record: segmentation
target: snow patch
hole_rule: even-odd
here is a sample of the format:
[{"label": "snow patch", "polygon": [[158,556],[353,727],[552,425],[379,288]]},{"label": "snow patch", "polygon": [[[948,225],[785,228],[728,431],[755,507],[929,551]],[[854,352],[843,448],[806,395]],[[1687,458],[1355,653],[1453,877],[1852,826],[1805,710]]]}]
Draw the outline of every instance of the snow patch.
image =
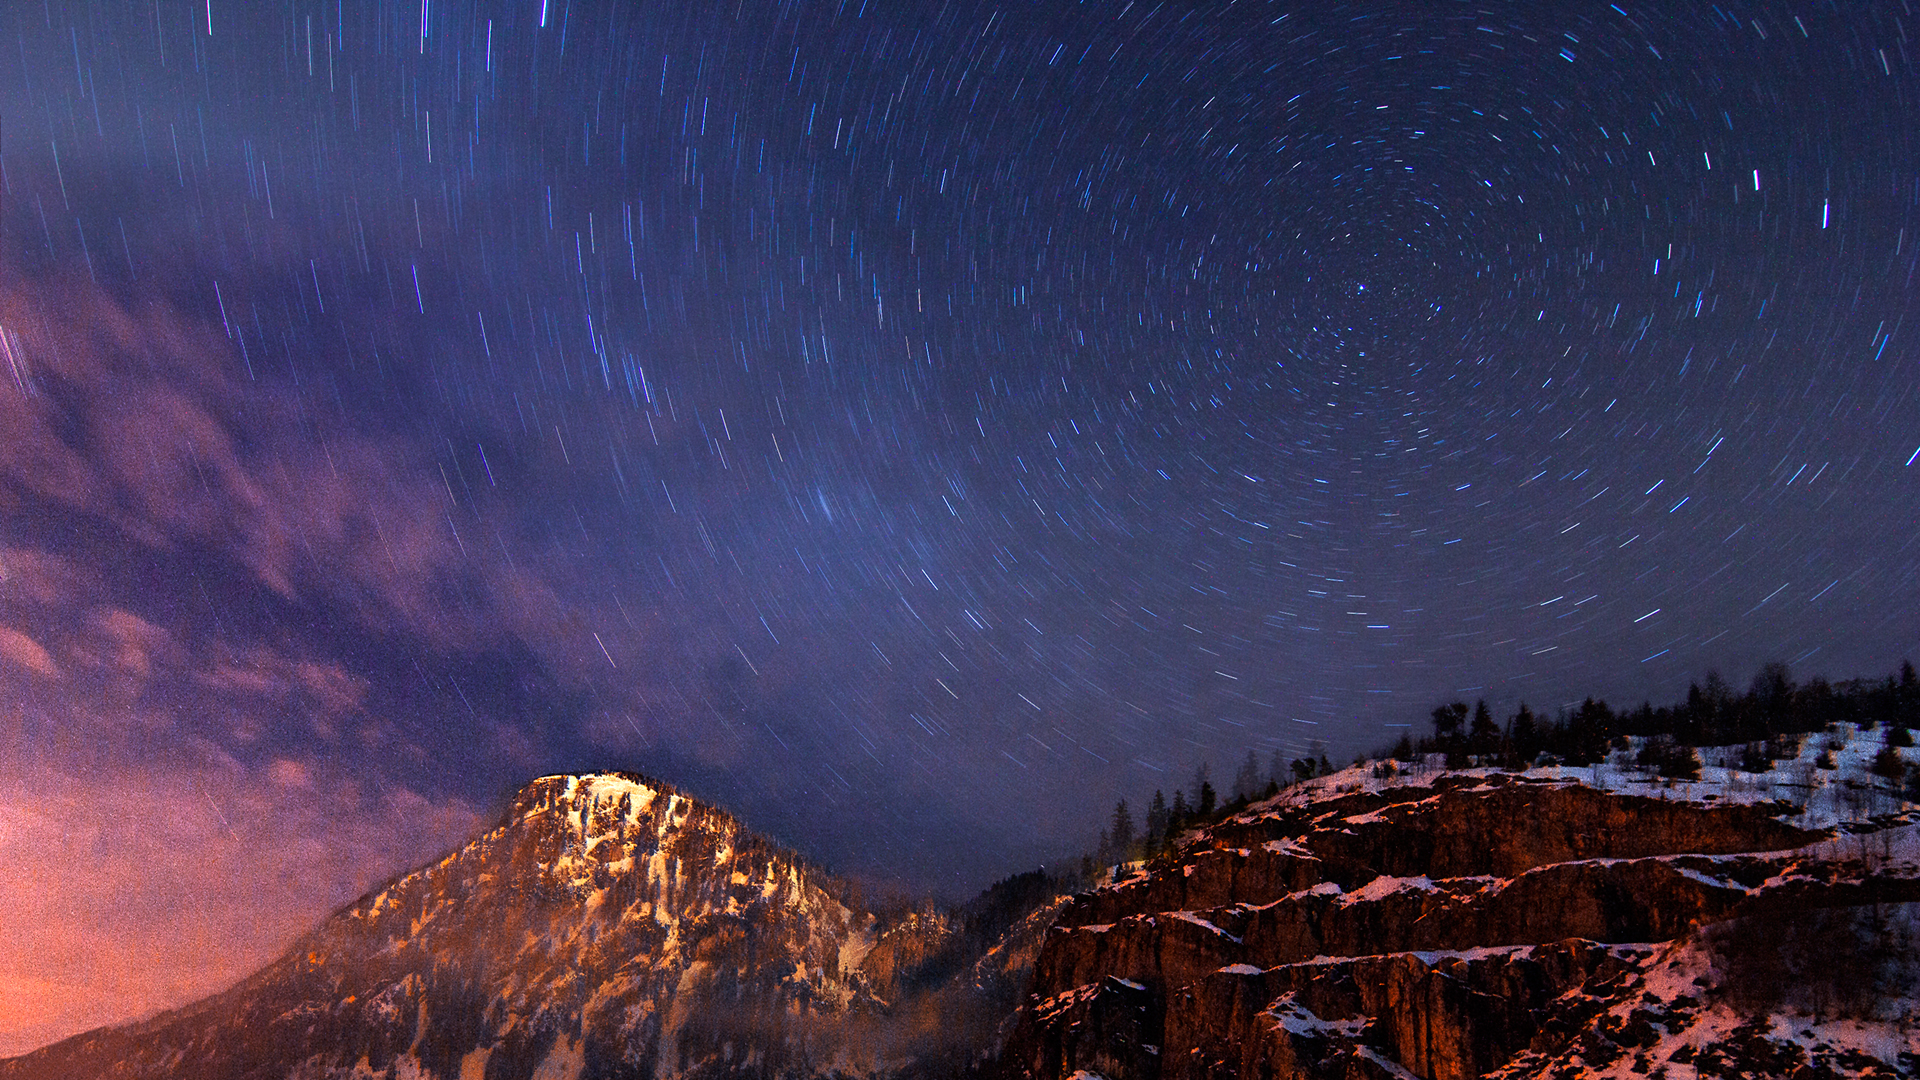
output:
[{"label": "snow patch", "polygon": [[1264,1012],[1292,1035],[1310,1038],[1340,1037],[1351,1038],[1357,1036],[1368,1022],[1365,1018],[1344,1020],[1325,1020],[1298,1002],[1296,993],[1290,992],[1273,1002]]},{"label": "snow patch", "polygon": [[1389,896],[1405,891],[1437,892],[1436,884],[1426,875],[1409,878],[1392,877],[1383,875],[1374,879],[1361,888],[1343,895],[1342,904],[1348,904],[1382,900]]},{"label": "snow patch", "polygon": [[1196,925],[1212,933],[1238,944],[1242,944],[1242,939],[1227,932],[1203,917],[1192,911],[1177,911],[1168,913],[1172,917]]}]

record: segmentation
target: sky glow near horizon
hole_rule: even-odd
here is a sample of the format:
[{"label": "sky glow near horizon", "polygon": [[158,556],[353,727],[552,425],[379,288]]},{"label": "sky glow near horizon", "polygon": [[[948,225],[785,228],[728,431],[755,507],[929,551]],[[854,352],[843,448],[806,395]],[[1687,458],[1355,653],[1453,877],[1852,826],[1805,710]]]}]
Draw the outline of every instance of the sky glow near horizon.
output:
[{"label": "sky glow near horizon", "polygon": [[633,768],[716,802],[835,869],[949,897],[1085,846],[1112,801],[1185,783],[1199,762],[1379,747],[1453,696],[1548,710],[1584,696],[1669,702],[1714,668],[1737,686],[1764,660],[1837,679],[1884,675],[1916,649],[1920,567],[1920,182],[1913,13],[1905,3],[1540,4],[746,3],[213,3],[12,5],[0,13],[0,358],[0,895],[0,912],[33,930],[0,948],[1,1053],[192,997],[252,969],[335,905],[471,834],[524,779],[564,769]]}]

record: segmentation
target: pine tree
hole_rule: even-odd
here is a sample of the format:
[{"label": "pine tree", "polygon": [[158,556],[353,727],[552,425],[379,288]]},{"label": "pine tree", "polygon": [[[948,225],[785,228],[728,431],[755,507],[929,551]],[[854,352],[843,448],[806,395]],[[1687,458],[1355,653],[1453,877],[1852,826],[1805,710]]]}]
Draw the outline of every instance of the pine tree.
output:
[{"label": "pine tree", "polygon": [[1903,660],[1900,669],[1896,692],[1896,714],[1902,724],[1910,726],[1920,722],[1920,675],[1917,675],[1913,663],[1909,660]]},{"label": "pine tree", "polygon": [[1197,766],[1191,782],[1190,808],[1195,815],[1203,817],[1211,813],[1214,800],[1209,799],[1204,811],[1201,807],[1203,789],[1207,792],[1213,792],[1210,782],[1210,764],[1204,761]]},{"label": "pine tree", "polygon": [[1109,833],[1113,853],[1113,861],[1125,861],[1130,859],[1134,840],[1134,824],[1126,801],[1123,797],[1118,802],[1114,811]]},{"label": "pine tree", "polygon": [[1791,721],[1791,706],[1794,688],[1787,663],[1771,661],[1763,665],[1752,681],[1749,696],[1753,712],[1754,734],[1758,736],[1772,735],[1786,730]]},{"label": "pine tree", "polygon": [[1717,670],[1708,670],[1702,695],[1702,738],[1710,740],[1715,744],[1728,740],[1734,726],[1734,704],[1732,691]]},{"label": "pine tree", "polygon": [[1235,777],[1231,798],[1237,802],[1251,801],[1258,793],[1260,785],[1257,760],[1254,751],[1249,749]]},{"label": "pine tree", "polygon": [[1568,765],[1588,765],[1603,761],[1606,757],[1615,724],[1614,714],[1604,701],[1589,697],[1584,700],[1567,725],[1565,754]]},{"label": "pine tree", "polygon": [[1671,753],[1662,760],[1659,770],[1660,775],[1668,778],[1689,781],[1695,781],[1700,778],[1701,764],[1698,754],[1692,747],[1676,744]]},{"label": "pine tree", "polygon": [[1166,831],[1166,846],[1170,849],[1179,835],[1183,831],[1192,815],[1184,791],[1176,790],[1171,807],[1168,812],[1168,823]]},{"label": "pine tree", "polygon": [[1463,702],[1458,701],[1436,707],[1430,714],[1435,733],[1436,740],[1444,744],[1448,743],[1458,736],[1461,727],[1466,720],[1469,712],[1468,706]]},{"label": "pine tree", "polygon": [[1164,849],[1167,840],[1169,816],[1170,812],[1162,791],[1156,789],[1147,812],[1145,822],[1146,835],[1143,840],[1150,852]]},{"label": "pine tree", "polygon": [[1685,704],[1679,708],[1675,734],[1682,743],[1690,745],[1699,744],[1706,727],[1710,712],[1706,698],[1698,683],[1690,683]]},{"label": "pine tree", "polygon": [[1507,740],[1512,747],[1513,761],[1515,767],[1523,769],[1531,766],[1539,751],[1539,741],[1536,719],[1529,707],[1522,701],[1516,713],[1510,720],[1507,732]]},{"label": "pine tree", "polygon": [[1484,699],[1479,699],[1476,703],[1468,736],[1473,754],[1491,754],[1497,749],[1500,736],[1500,730],[1492,718]]},{"label": "pine tree", "polygon": [[1217,795],[1209,781],[1203,778],[1200,785],[1196,809],[1196,816],[1203,820],[1210,819],[1215,811],[1217,803]]}]

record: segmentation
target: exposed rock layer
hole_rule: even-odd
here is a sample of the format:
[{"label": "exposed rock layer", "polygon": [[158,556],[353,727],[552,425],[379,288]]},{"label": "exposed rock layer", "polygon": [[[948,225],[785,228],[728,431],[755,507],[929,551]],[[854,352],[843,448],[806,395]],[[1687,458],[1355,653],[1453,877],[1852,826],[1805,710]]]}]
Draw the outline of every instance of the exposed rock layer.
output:
[{"label": "exposed rock layer", "polygon": [[[1111,1079],[1220,1077],[1478,1077],[1523,1061],[1543,1067],[1581,1045],[1611,1062],[1627,1051],[1592,1025],[1624,998],[1647,994],[1645,969],[1709,924],[1920,899],[1914,866],[1868,865],[1865,843],[1836,842],[1777,820],[1784,806],[1695,804],[1503,775],[1439,775],[1432,784],[1366,789],[1350,780],[1298,791],[1191,836],[1177,851],[1067,904],[1040,952],[1031,993],[1003,1059],[1011,1076],[1057,1078],[1083,1070]],[[1576,1072],[1597,1063],[1575,1056]]]}]

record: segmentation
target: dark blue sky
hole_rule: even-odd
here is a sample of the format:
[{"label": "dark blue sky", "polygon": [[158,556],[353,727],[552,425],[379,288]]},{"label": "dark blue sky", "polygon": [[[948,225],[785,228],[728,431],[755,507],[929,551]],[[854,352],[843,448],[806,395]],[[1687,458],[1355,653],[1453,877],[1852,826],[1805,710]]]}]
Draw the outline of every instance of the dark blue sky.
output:
[{"label": "dark blue sky", "polygon": [[[1738,685],[1766,659],[1835,678],[1883,674],[1916,649],[1920,444],[1920,169],[1912,13],[1902,4],[994,3],[179,2],[11,4],[0,17],[6,371],[0,659],[16,803],[47,799],[51,776],[133,777],[200,813],[207,843],[287,843],[332,867],[285,909],[288,927],[457,837],[516,783],[544,771],[625,766],[681,784],[837,868],[954,895],[1086,843],[1107,806],[1257,753],[1375,748],[1453,695],[1549,709],[1585,695],[1669,701],[1712,668]],[[389,817],[400,795],[444,811],[432,828]]]}]

